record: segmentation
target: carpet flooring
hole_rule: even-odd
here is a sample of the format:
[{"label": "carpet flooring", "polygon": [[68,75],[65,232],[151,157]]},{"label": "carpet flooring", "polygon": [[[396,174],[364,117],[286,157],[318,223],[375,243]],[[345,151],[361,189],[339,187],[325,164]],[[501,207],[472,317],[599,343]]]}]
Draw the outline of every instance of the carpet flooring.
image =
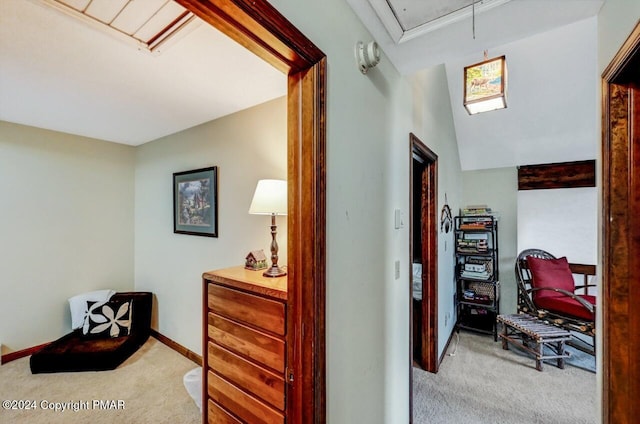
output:
[{"label": "carpet flooring", "polygon": [[[542,372],[535,370],[535,361],[530,357],[502,348],[501,342],[493,342],[493,338],[460,331],[457,347],[455,335],[437,374],[432,374],[413,367],[413,411],[415,424],[593,424],[599,423],[597,412],[597,388],[596,373],[568,365],[561,369],[546,363]],[[455,351],[455,356],[448,356]]]},{"label": "carpet flooring", "polygon": [[[594,424],[598,422],[596,404],[596,374],[570,365],[561,370],[550,364],[545,364],[543,373],[536,371],[533,359],[501,348],[501,342],[494,343],[490,337],[461,332],[457,348],[455,337],[447,353],[455,352],[455,356],[446,355],[438,374],[427,373],[417,368],[413,370],[414,424]],[[201,423],[201,413],[184,387],[183,378],[186,373],[195,368],[195,364],[151,337],[140,350],[114,371],[31,375],[29,368],[29,358],[22,358],[0,367],[0,400],[28,400],[33,409],[0,409],[0,423],[23,424],[59,423],[132,424],[159,423],[191,424]]]},{"label": "carpet flooring", "polygon": [[194,424],[202,422],[200,411],[184,387],[183,376],[197,365],[151,337],[143,347],[114,371],[42,374],[31,375],[28,356],[0,366],[0,400],[24,401],[21,406],[16,402],[17,409],[7,409],[5,402],[0,412],[0,423],[23,424],[87,423],[102,424],[144,424],[149,423]]}]

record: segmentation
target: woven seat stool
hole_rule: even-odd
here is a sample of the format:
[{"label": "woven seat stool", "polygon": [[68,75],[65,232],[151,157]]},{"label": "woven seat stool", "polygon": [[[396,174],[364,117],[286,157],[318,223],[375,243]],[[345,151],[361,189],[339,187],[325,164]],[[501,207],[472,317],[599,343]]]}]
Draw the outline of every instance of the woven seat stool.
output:
[{"label": "woven seat stool", "polygon": [[[520,314],[514,314],[510,315],[498,315],[497,321],[501,323],[503,327],[500,337],[502,340],[502,348],[508,351],[509,347],[507,343],[511,343],[534,355],[536,363],[536,368],[539,372],[543,370],[543,361],[549,359],[556,359],[558,368],[564,369],[564,359],[570,358],[570,353],[565,351],[565,342],[571,340],[572,336],[570,332],[561,328],[556,327],[530,315]],[[544,348],[546,345],[552,353],[545,354]]]}]

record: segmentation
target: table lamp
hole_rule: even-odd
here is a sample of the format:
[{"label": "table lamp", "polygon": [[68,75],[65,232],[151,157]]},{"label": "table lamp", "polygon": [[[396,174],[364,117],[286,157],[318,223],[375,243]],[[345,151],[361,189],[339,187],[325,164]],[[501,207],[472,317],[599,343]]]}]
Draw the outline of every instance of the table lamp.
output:
[{"label": "table lamp", "polygon": [[278,245],[276,239],[276,215],[287,215],[287,181],[283,180],[264,179],[258,181],[249,211],[250,214],[263,215],[271,215],[271,230],[272,240],[270,249],[272,265],[262,274],[267,277],[278,277],[286,275],[286,272],[278,266]]}]

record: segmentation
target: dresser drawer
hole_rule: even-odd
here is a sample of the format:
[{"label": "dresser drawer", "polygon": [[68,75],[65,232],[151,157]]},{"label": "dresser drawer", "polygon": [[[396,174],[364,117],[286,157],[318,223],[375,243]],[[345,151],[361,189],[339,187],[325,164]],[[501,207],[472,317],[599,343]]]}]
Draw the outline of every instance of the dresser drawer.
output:
[{"label": "dresser drawer", "polygon": [[251,424],[284,424],[285,420],[284,415],[280,412],[270,407],[249,394],[244,392],[234,385],[210,371],[207,374],[207,387],[209,396],[217,403],[226,409],[233,411],[235,415],[245,422]]},{"label": "dresser drawer", "polygon": [[244,424],[238,420],[223,409],[217,404],[210,400],[208,400],[208,424]]},{"label": "dresser drawer", "polygon": [[284,376],[276,374],[261,367],[245,359],[222,347],[210,342],[208,348],[208,363],[211,369],[244,390],[248,391],[276,408],[280,410],[284,410],[284,397],[285,389]]},{"label": "dresser drawer", "polygon": [[255,361],[281,373],[285,371],[285,341],[269,335],[225,318],[219,315],[209,312],[208,317],[208,337],[216,343],[223,346],[232,351],[250,358]]},{"label": "dresser drawer", "polygon": [[274,333],[280,335],[285,335],[285,305],[281,302],[264,298],[225,287],[215,284],[208,284],[208,306],[210,310],[218,314]]}]

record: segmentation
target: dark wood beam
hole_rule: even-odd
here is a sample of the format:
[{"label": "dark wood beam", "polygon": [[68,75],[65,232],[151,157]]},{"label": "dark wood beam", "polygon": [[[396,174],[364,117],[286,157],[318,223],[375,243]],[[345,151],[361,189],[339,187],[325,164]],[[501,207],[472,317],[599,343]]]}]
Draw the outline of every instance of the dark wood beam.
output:
[{"label": "dark wood beam", "polygon": [[595,187],[595,160],[579,161],[559,163],[519,166],[518,170],[518,190],[552,189],[561,188]]}]

